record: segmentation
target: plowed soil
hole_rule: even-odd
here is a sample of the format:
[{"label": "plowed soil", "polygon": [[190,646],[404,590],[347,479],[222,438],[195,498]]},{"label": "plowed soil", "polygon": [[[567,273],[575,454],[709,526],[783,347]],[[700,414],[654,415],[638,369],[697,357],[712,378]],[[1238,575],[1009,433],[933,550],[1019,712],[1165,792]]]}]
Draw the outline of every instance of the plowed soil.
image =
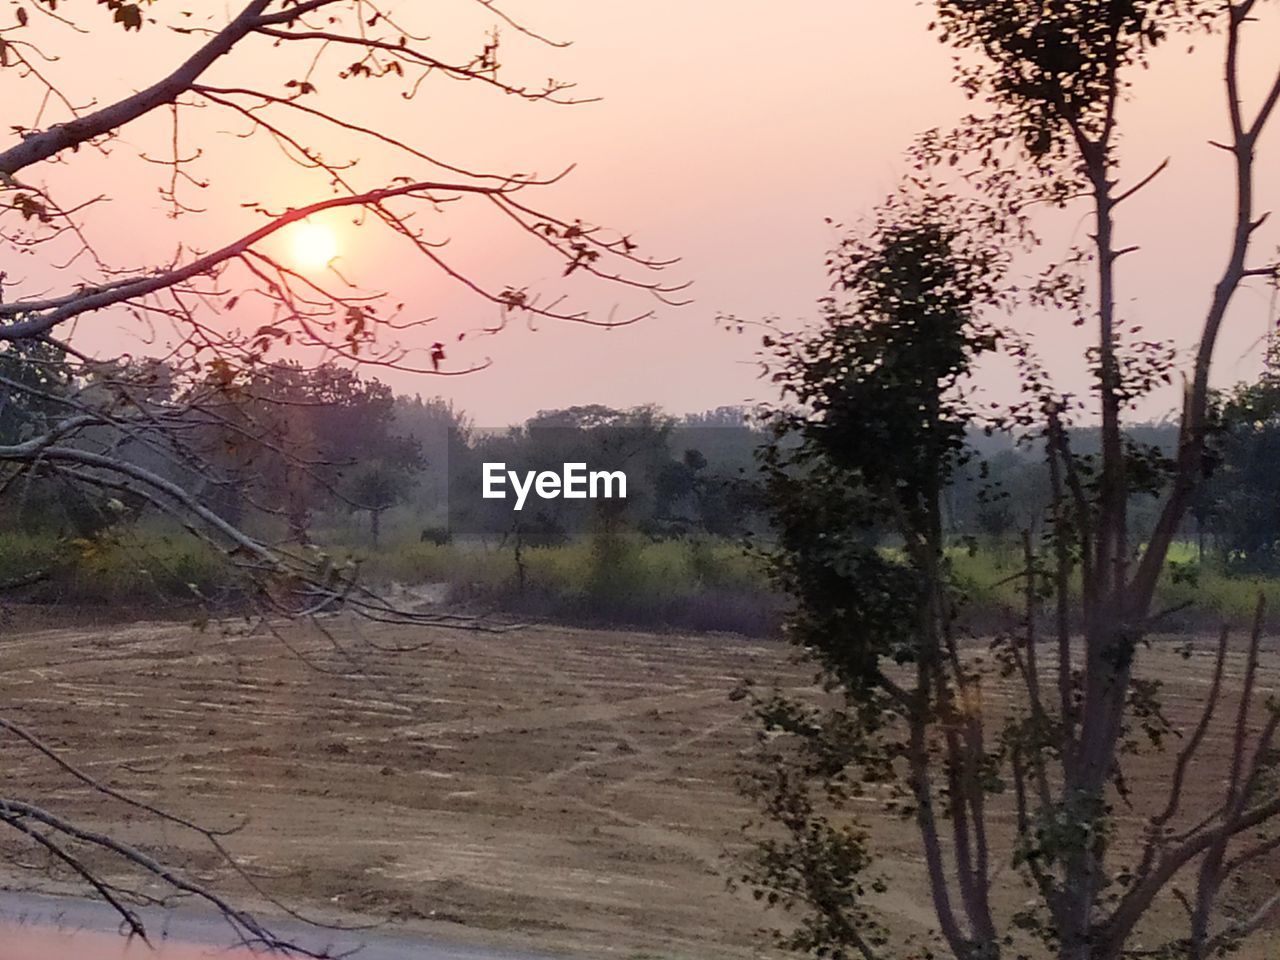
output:
[{"label": "plowed soil", "polygon": [[[413,930],[554,953],[692,960],[754,956],[768,951],[756,931],[769,919],[748,896],[725,887],[750,809],[735,791],[735,771],[755,732],[728,694],[742,676],[801,683],[810,671],[792,664],[784,645],[727,637],[689,637],[537,627],[502,633],[362,625],[338,617],[319,628],[289,625],[278,633],[233,625],[197,629],[173,622],[35,629],[13,621],[0,628],[0,699],[5,715],[31,727],[92,776],[186,817],[214,827],[240,826],[226,843],[266,891],[287,905],[320,917],[368,917]],[[193,835],[96,796],[11,737],[5,741],[2,789],[164,853],[250,902],[263,902]],[[899,882],[883,904],[900,927],[924,933],[932,916],[908,828],[885,817],[876,828],[877,844]],[[1211,663],[1206,642],[1189,662],[1159,648],[1148,656],[1170,685],[1165,698],[1176,721],[1193,723]],[[8,886],[53,891],[73,889],[15,835],[0,833],[2,879]],[[1225,733],[1212,735],[1191,788],[1216,796]],[[1166,761],[1137,763],[1136,794],[1155,798]],[[1261,685],[1276,688],[1280,659],[1268,654]],[[1263,862],[1249,883],[1275,887],[1274,865]],[[1271,936],[1258,947],[1263,958],[1280,943]]]}]

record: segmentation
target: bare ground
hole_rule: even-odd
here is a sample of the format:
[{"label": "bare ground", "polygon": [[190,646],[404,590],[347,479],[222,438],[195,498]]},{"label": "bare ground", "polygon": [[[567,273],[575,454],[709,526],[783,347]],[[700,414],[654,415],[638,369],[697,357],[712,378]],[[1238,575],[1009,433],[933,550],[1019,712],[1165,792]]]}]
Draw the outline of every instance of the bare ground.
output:
[{"label": "bare ground", "polygon": [[[734,771],[754,732],[728,694],[740,677],[803,679],[782,645],[724,637],[689,637],[549,628],[494,634],[370,626],[334,619],[329,633],[292,625],[280,635],[167,623],[54,628],[0,626],[0,705],[104,781],[212,826],[247,821],[229,844],[276,897],[322,917],[371,916],[433,933],[565,953],[690,960],[754,956],[766,951],[756,931],[767,919],[748,896],[725,889],[749,809],[734,791]],[[2,790],[34,798],[191,863],[202,874],[236,890],[238,883],[195,838],[91,797],[42,759],[7,742]],[[899,883],[883,905],[902,926],[923,932],[931,923],[909,832],[886,820],[876,827],[877,841]],[[1193,715],[1207,681],[1207,650],[1187,662],[1160,649],[1149,655],[1170,684],[1171,713],[1183,720]],[[0,835],[7,885],[65,891],[66,882],[33,869],[39,859],[10,836]],[[1156,796],[1163,764],[1138,763],[1137,793]],[[1194,780],[1194,789],[1212,794],[1221,779],[1207,767]],[[1269,655],[1262,685],[1276,688],[1280,659]],[[1275,862],[1250,881],[1274,885]],[[1273,956],[1280,940],[1264,939],[1257,957]]]},{"label": "bare ground", "polygon": [[[30,631],[10,627],[3,639],[0,697],[8,713],[44,735],[95,776],[204,823],[227,824],[242,810],[251,819],[230,843],[240,857],[266,876],[269,890],[290,904],[386,917],[416,925],[440,920],[536,943],[551,951],[709,957],[750,955],[761,916],[753,904],[725,891],[726,853],[748,811],[733,789],[734,759],[751,734],[727,693],[741,675],[768,673],[786,658],[783,648],[758,643],[538,628],[500,635],[355,626],[333,623],[342,651],[317,632],[293,626],[280,638],[160,623]],[[10,748],[3,770],[7,788],[189,857],[203,870],[219,872],[196,838],[144,823],[90,797],[38,757]],[[28,886],[39,877],[11,870],[11,882]],[[369,644],[417,647],[421,649],[381,652]]]}]

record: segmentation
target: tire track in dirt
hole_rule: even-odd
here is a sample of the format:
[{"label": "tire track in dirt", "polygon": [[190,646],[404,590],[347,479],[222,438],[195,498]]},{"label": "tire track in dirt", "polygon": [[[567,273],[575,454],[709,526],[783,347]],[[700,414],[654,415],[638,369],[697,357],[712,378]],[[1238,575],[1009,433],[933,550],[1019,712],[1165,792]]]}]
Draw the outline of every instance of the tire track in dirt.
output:
[{"label": "tire track in dirt", "polygon": [[[755,954],[754,930],[768,921],[754,905],[724,892],[724,880],[748,807],[733,787],[733,767],[753,734],[726,693],[744,673],[803,687],[812,670],[788,663],[788,648],[746,641],[536,628],[500,636],[390,628],[349,629],[340,617],[325,625],[358,654],[368,679],[317,672],[316,663],[340,674],[350,666],[320,635],[290,626],[287,637],[310,665],[268,637],[195,631],[178,623],[5,634],[0,640],[0,700],[10,715],[38,730],[100,776],[201,819],[244,809],[252,820],[233,841],[282,897],[304,906],[332,904],[417,925],[440,915],[574,952],[607,942],[622,951],[738,960]],[[52,798],[63,808],[212,869],[188,841],[106,809],[32,757],[11,748],[0,774],[4,789]],[[931,925],[908,825],[880,816],[876,797],[862,804],[895,891],[876,906],[923,931]],[[1144,671],[1165,681],[1166,710],[1176,722],[1195,721],[1211,664],[1202,642],[1188,662],[1164,644],[1142,652]],[[1211,760],[1223,736],[1216,731],[1207,741],[1190,807],[1218,796]],[[1134,782],[1140,801],[1156,796],[1160,758],[1136,757]],[[1015,704],[1016,686],[992,683],[987,694],[997,715]],[[1268,651],[1260,677],[1263,687],[1277,687],[1279,659]],[[399,655],[369,645],[413,645],[426,640],[427,647]],[[1241,674],[1243,658],[1233,651],[1228,678]],[[1009,896],[1026,897],[1008,873]]]}]

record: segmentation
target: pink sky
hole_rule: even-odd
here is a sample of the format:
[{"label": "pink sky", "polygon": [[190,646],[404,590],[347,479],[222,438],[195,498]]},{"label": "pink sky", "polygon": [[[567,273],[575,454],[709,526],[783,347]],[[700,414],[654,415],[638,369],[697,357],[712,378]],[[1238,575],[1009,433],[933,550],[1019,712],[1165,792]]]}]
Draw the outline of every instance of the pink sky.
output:
[{"label": "pink sky", "polygon": [[[441,317],[420,339],[446,341],[457,364],[490,357],[494,366],[471,377],[450,380],[379,374],[403,391],[450,396],[484,425],[515,421],[541,408],[593,402],[624,406],[654,401],[677,412],[770,397],[751,362],[756,337],[728,335],[714,323],[718,312],[802,323],[826,288],[822,257],[836,237],[823,217],[850,222],[880,199],[904,171],[903,152],[915,132],[957,120],[965,104],[949,83],[949,53],[925,32],[929,5],[863,0],[810,0],[800,3],[652,0],[644,5],[562,0],[554,4],[512,3],[508,9],[549,34],[574,40],[569,50],[553,50],[508,37],[511,76],[572,78],[603,102],[571,108],[519,103],[471,85],[440,81],[414,103],[376,102],[362,89],[321,76],[317,86],[364,120],[396,125],[416,145],[463,164],[548,173],[574,161],[579,168],[541,201],[557,213],[623,227],[651,253],[684,257],[673,275],[694,281],[694,303],[626,329],[603,331],[547,322],[454,346],[456,333],[493,322],[494,312],[427,267],[384,232],[334,219],[344,247],[341,268],[369,286],[389,289],[417,315]],[[1172,48],[1143,76],[1127,115],[1125,180],[1134,181],[1168,155],[1172,168],[1126,212],[1119,241],[1144,245],[1123,262],[1121,308],[1152,333],[1190,343],[1223,257],[1231,194],[1228,159],[1205,143],[1224,129],[1220,41],[1212,40],[1189,56]],[[216,186],[189,199],[213,211],[202,217],[169,222],[155,193],[159,175],[121,149],[87,176],[79,162],[53,174],[75,195],[108,190],[120,198],[92,223],[102,245],[121,261],[170,251],[181,235],[209,247],[248,221],[237,205],[247,197],[296,204],[325,195],[324,182],[280,161],[271,147],[220,136],[207,143],[203,169]],[[71,89],[106,100],[147,83],[192,41],[144,31],[142,35],[99,37],[52,68]],[[449,213],[440,234],[456,237],[456,261],[491,281],[557,289],[556,267],[496,220]],[[1241,294],[1219,351],[1218,380],[1228,383],[1255,372],[1271,303],[1265,290]],[[1015,322],[1034,332],[1065,386],[1081,385],[1080,334],[1058,318],[1026,313]],[[1279,66],[1280,11],[1267,8],[1249,44],[1252,89]],[[464,0],[454,0],[432,32],[465,52],[492,18]],[[1280,203],[1280,141],[1274,127],[1260,151],[1259,184],[1263,209]],[[100,314],[81,321],[80,343],[117,347],[129,342],[120,319]],[[259,76],[272,49],[261,46],[218,68],[220,81]],[[1083,208],[1045,226],[1052,248],[1086,235]],[[168,128],[160,122],[128,132],[130,144],[160,151]],[[402,171],[373,152],[357,168],[369,179]],[[616,293],[596,285],[579,301],[606,311]],[[1008,380],[992,375],[990,393],[1009,397]],[[1263,234],[1260,250],[1274,250],[1280,230]],[[210,117],[209,130],[236,127]]]}]

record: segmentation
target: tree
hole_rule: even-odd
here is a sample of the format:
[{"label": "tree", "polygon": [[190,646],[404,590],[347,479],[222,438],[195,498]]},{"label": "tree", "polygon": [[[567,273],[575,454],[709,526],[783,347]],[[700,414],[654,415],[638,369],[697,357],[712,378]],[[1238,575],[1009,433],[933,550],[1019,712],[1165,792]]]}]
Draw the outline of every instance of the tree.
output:
[{"label": "tree", "polygon": [[285,519],[290,541],[308,544],[311,519],[318,510],[335,505],[371,510],[371,501],[361,499],[351,473],[358,472],[368,480],[372,466],[399,490],[392,502],[378,506],[379,512],[394,504],[408,488],[408,475],[422,464],[419,442],[398,432],[396,399],[390,387],[378,380],[362,378],[356,371],[328,362],[310,368],[297,363],[278,362],[259,366],[241,385],[223,391],[222,423],[210,430],[204,445],[208,462],[223,461],[230,470],[229,483],[238,498]]},{"label": "tree", "polygon": [[421,450],[421,462],[415,476],[412,499],[416,514],[430,520],[422,532],[423,538],[442,543],[448,541],[450,534],[449,499],[455,477],[460,483],[466,475],[474,438],[474,427],[470,418],[448,401],[438,398],[424,399],[417,395],[413,399],[397,397],[394,421],[396,435],[410,438]]},{"label": "tree", "polygon": [[351,478],[350,485],[352,500],[370,514],[370,535],[375,548],[380,544],[382,513],[406,499],[413,485],[412,468],[416,461],[416,451],[407,451],[405,456],[397,459],[382,459],[360,466]]},{"label": "tree", "polygon": [[[767,839],[746,879],[775,900],[809,908],[801,928],[783,938],[786,947],[840,952],[851,948],[875,957],[874,944],[884,938],[861,901],[861,873],[871,863],[862,830],[834,822],[813,794],[825,795],[837,811],[868,782],[896,785],[895,766],[905,762],[930,877],[947,883],[932,778],[934,725],[955,724],[962,712],[948,669],[959,664],[955,619],[956,598],[946,573],[941,497],[950,479],[966,459],[965,434],[972,416],[955,390],[980,355],[994,348],[998,334],[977,322],[976,309],[996,296],[988,278],[999,262],[997,248],[962,248],[966,235],[923,210],[911,213],[891,204],[863,240],[849,243],[836,275],[841,294],[825,301],[821,326],[814,332],[765,339],[774,356],[774,380],[796,407],[772,413],[773,442],[765,449],[768,500],[779,543],[771,558],[775,582],[796,600],[789,635],[817,658],[845,701],[829,711],[816,711],[781,694],[757,700],[756,710],[768,730],[798,738],[797,755],[768,753],[748,787],[785,832],[783,840]],[[880,550],[875,533],[886,517],[904,544],[902,559]],[[969,937],[944,913],[943,930],[959,957],[970,957]],[[971,853],[958,843],[962,884]],[[967,904],[986,895],[972,886]],[[911,669],[906,679],[891,672],[894,667]],[[996,939],[992,928],[974,937]]]},{"label": "tree", "polygon": [[[241,0],[228,10],[112,0],[96,4],[9,1],[10,22],[0,35],[0,67],[12,140],[0,149],[0,248],[28,269],[0,273],[0,342],[20,368],[0,370],[4,407],[42,410],[24,433],[0,436],[0,487],[31,471],[111,497],[130,496],[171,517],[223,554],[267,617],[319,611],[340,601],[356,613],[383,619],[405,617],[322,555],[278,548],[238,526],[245,462],[258,454],[285,466],[281,493],[299,502],[265,504],[290,515],[295,535],[303,535],[311,480],[326,479],[321,435],[281,397],[260,394],[264,381],[281,373],[277,359],[457,375],[444,341],[406,343],[434,319],[403,298],[362,289],[334,271],[308,274],[272,256],[266,243],[281,231],[327,213],[345,213],[383,226],[388,237],[494,311],[489,335],[522,316],[609,327],[643,319],[648,307],[597,317],[557,295],[540,295],[514,277],[475,276],[454,262],[438,238],[445,211],[482,208],[553,259],[570,283],[594,280],[670,303],[679,287],[654,278],[665,263],[639,254],[630,237],[536,207],[529,195],[562,178],[471,171],[440,157],[414,132],[369,121],[369,102],[400,103],[441,81],[463,81],[520,100],[562,104],[576,102],[571,85],[555,81],[533,87],[510,78],[502,63],[503,34],[524,43],[557,46],[486,0],[462,2],[501,27],[475,38],[475,54],[455,59],[447,33],[418,4],[402,17],[369,0]],[[109,836],[88,831],[27,800],[4,798],[0,818],[63,863],[119,911],[129,932],[145,934],[138,916],[95,872],[93,853],[106,851],[146,875],[212,902],[253,943],[279,944],[261,925],[202,886]],[[137,77],[132,92],[107,93],[71,50],[81,33],[122,48],[117,62],[140,70],[177,56],[167,73]],[[149,171],[170,218],[183,226],[169,257],[139,254],[168,222],[129,192],[137,171]],[[295,205],[253,189],[274,179],[249,152],[257,144],[278,148],[283,170],[307,197]],[[56,390],[33,374],[35,350],[65,353],[73,388]],[[84,328],[110,320],[133,335],[106,353],[89,345]],[[123,263],[94,241],[113,220],[130,231]],[[113,215],[98,212],[111,198],[88,185],[105,183],[128,208]],[[132,356],[150,345],[163,363],[164,377]],[[35,750],[52,752],[34,733],[5,724]],[[64,763],[69,774],[107,795],[111,789]],[[201,446],[214,433],[222,438],[217,457]],[[342,97],[342,87],[360,87],[359,98]],[[59,80],[68,61],[76,74]]]},{"label": "tree", "polygon": [[1239,386],[1219,403],[1211,442],[1213,467],[1201,495],[1201,524],[1211,532],[1228,570],[1271,573],[1280,568],[1280,500],[1276,491],[1276,478],[1280,473],[1280,379],[1276,367],[1276,351],[1273,346],[1266,371],[1256,383]]},{"label": "tree", "polygon": [[0,396],[0,442],[11,444],[43,432],[50,417],[56,417],[59,407],[56,398],[67,391],[72,383],[64,352],[51,345],[37,342],[7,345],[0,353],[0,382],[20,384],[27,389],[7,389]]},{"label": "tree", "polygon": [[[475,56],[456,63],[434,53],[421,31],[363,0],[259,0],[242,4],[225,23],[215,14],[191,16],[130,3],[108,3],[104,12],[138,44],[168,36],[189,49],[177,68],[134,93],[86,112],[75,106],[80,98],[60,90],[35,62],[76,30],[105,28],[43,1],[27,7],[0,47],[9,82],[44,103],[34,124],[13,118],[19,141],[0,152],[0,189],[8,199],[0,223],[0,239],[14,255],[41,256],[54,269],[59,262],[81,262],[86,277],[51,295],[38,292],[46,279],[3,278],[0,343],[56,342],[74,360],[78,377],[110,368],[114,360],[89,357],[63,341],[77,319],[108,310],[134,323],[141,342],[155,328],[167,330],[167,368],[184,397],[185,413],[121,386],[107,408],[70,403],[54,431],[0,448],[0,462],[12,468],[38,461],[81,482],[133,486],[165,507],[193,514],[232,550],[261,551],[145,470],[74,442],[94,426],[162,433],[183,418],[218,420],[227,392],[252,381],[269,356],[305,352],[328,360],[451,375],[447,348],[440,341],[418,351],[397,338],[432,321],[392,298],[300,273],[263,251],[264,240],[323,211],[347,210],[369,216],[428,265],[492,305],[499,317],[493,333],[521,314],[600,326],[634,322],[650,311],[614,320],[567,308],[562,297],[546,303],[518,283],[493,284],[460,272],[412,217],[470,200],[494,210],[561,263],[565,272],[635,288],[669,301],[674,288],[659,281],[624,277],[608,265],[658,271],[663,263],[639,256],[632,239],[538,210],[524,199],[546,179],[470,172],[431,155],[397,130],[366,126],[320,91],[342,83],[365,85],[391,100],[413,95],[437,78],[469,81],[524,100],[573,104],[570,85],[553,81],[534,89],[508,80],[500,64],[498,31],[485,35]],[[184,149],[181,137],[204,111],[246,124],[245,137],[273,141],[321,196],[301,206],[283,209],[268,196],[243,204],[262,224],[199,254],[184,246],[171,262],[114,266],[91,244],[96,201],[59,203],[55,194],[84,188],[65,174],[111,143],[110,162],[124,165],[131,150],[119,142],[120,130],[166,118],[175,145],[160,188],[174,219],[198,224],[203,213],[183,198],[200,190],[217,200],[230,177],[204,165],[202,143]],[[349,142],[401,174],[379,173],[370,183],[347,161],[330,160],[332,144]],[[484,2],[481,7],[524,41],[551,43]],[[237,312],[252,308],[256,317],[244,330],[235,325]],[[267,45],[276,50],[270,59],[256,56]],[[8,382],[9,389],[29,393],[32,387]],[[122,383],[119,363],[109,378]],[[179,461],[191,451],[168,453]]]},{"label": "tree", "polygon": [[[1161,613],[1152,607],[1173,539],[1205,478],[1212,358],[1232,298],[1249,278],[1276,280],[1280,267],[1254,258],[1264,216],[1255,207],[1255,153],[1280,96],[1279,70],[1250,110],[1241,97],[1241,43],[1261,4],[1102,0],[1044,4],[938,0],[935,28],[955,48],[961,85],[987,109],[955,130],[922,136],[910,185],[932,190],[920,209],[896,197],[831,259],[846,306],[829,309],[816,335],[772,344],[774,377],[800,408],[778,413],[777,431],[800,438],[799,450],[771,449],[778,580],[796,601],[791,634],[820,661],[836,704],[757,695],[756,708],[771,736],[751,787],[774,826],[746,875],[764,897],[795,907],[804,918],[789,943],[827,955],[876,957],[892,948],[866,897],[876,885],[867,836],[841,806],[858,792],[879,786],[915,822],[936,918],[948,953],[962,960],[1049,953],[1061,960],[1117,960],[1142,944],[1142,955],[1204,960],[1245,940],[1280,907],[1280,897],[1253,897],[1224,910],[1224,890],[1280,843],[1273,780],[1280,713],[1255,687],[1263,611],[1260,606],[1246,647],[1243,686],[1229,693],[1224,629],[1199,722],[1178,732],[1161,710],[1159,679],[1141,673],[1143,645]],[[1127,430],[1123,420],[1134,401],[1173,377],[1173,351],[1123,321],[1120,283],[1116,219],[1130,196],[1154,183],[1161,168],[1124,183],[1116,147],[1128,78],[1160,46],[1202,31],[1224,37],[1231,158],[1236,201],[1224,268],[1213,293],[1188,377],[1177,451],[1171,459]],[[1042,544],[1025,539],[1026,609],[1021,627],[996,642],[997,663],[1018,686],[1020,702],[998,714],[983,697],[985,673],[961,629],[962,593],[949,570],[939,523],[940,486],[966,457],[964,438],[975,418],[958,391],[974,357],[989,347],[980,314],[1019,295],[1096,327],[1093,396],[1072,398],[1056,391],[1027,338],[1006,331],[998,338],[1023,371],[1025,398],[996,425],[1035,431],[1044,449],[1050,491]],[[1069,206],[1088,202],[1094,225],[1090,243],[1026,286],[1006,280],[998,252],[1034,237],[1026,210]],[[1158,752],[1175,732],[1184,737],[1168,768],[1168,798],[1135,798],[1125,777],[1128,755],[1141,743]],[[1013,845],[1013,864],[1034,894],[1029,907],[1002,911],[993,896],[1001,838]],[[1224,787],[1209,809],[1187,810],[1184,793],[1192,764],[1211,762]],[[1100,449],[1094,457],[1073,451],[1068,428],[1092,406],[1100,417]],[[901,555],[863,547],[869,516],[888,515],[903,545]],[[1129,502],[1140,493],[1162,498],[1147,541],[1134,537]],[[1180,896],[1188,923],[1182,932],[1147,924],[1155,905]],[[1231,746],[1224,757],[1202,755],[1210,730]],[[1002,794],[1013,825],[1004,829],[994,807]]]}]

